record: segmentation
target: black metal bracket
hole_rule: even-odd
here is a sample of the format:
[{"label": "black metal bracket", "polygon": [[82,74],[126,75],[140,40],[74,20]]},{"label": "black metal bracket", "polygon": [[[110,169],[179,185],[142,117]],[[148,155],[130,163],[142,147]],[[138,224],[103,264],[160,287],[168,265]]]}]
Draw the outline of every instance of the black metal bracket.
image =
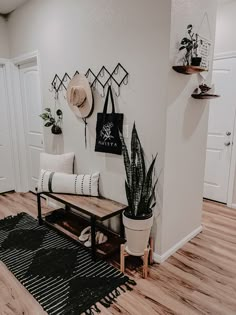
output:
[{"label": "black metal bracket", "polygon": [[[111,72],[104,66],[100,69],[97,75],[89,68],[85,75],[88,79],[90,83],[91,88],[95,89],[96,87],[100,86],[100,89],[102,89],[102,93],[101,96],[104,97],[106,88],[109,85],[115,86],[116,94],[117,97],[120,96],[120,89],[122,84],[127,85],[128,83],[128,78],[129,74],[125,68],[124,68],[119,62],[112,72]],[[51,88],[49,89],[50,93],[54,91],[58,96],[58,93],[64,90],[67,90],[67,86],[71,78],[68,73],[65,73],[62,79],[56,73],[51,83]],[[80,73],[76,71],[73,76]]]}]

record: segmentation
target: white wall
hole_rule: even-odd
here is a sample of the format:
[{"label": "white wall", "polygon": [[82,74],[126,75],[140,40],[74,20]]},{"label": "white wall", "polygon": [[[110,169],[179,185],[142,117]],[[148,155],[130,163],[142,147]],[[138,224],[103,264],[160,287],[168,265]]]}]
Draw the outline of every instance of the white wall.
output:
[{"label": "white wall", "polygon": [[[217,11],[216,28],[215,54],[216,55],[224,53],[236,52],[236,38],[235,34],[236,24],[235,14],[236,10],[236,1],[234,0],[230,0],[225,3],[223,3],[219,6]],[[235,177],[234,189],[233,198],[233,203],[235,206],[236,202],[236,174]]]},{"label": "white wall", "polygon": [[223,3],[219,6],[217,11],[216,30],[215,53],[216,54],[228,52],[232,51],[236,51],[236,39],[235,32],[236,22],[235,18],[236,6],[236,1],[232,0],[225,3]]},{"label": "white wall", "polygon": [[[206,101],[202,101],[194,100],[191,96],[192,92],[198,85],[200,81],[200,76],[195,74],[191,76],[181,75],[170,69],[168,87],[169,85],[167,116],[166,142],[165,161],[164,184],[163,216],[162,219],[162,242],[161,253],[164,253],[171,248],[177,243],[198,229],[201,225],[201,216],[206,145],[208,118],[208,106]],[[214,42],[215,30],[216,0],[192,0],[186,1],[172,0],[172,7],[171,46],[170,57],[171,63],[174,64],[176,57],[176,53],[177,43],[184,37],[187,24],[192,24],[198,33],[210,39]],[[206,17],[203,19],[205,13],[208,13],[209,25]],[[209,71],[209,78],[211,75],[211,71]]]},{"label": "white wall", "polygon": [[5,20],[0,15],[0,58],[8,58],[9,54],[8,38],[7,29],[7,25]]},{"label": "white wall", "polygon": [[[147,156],[150,160],[152,155],[159,151],[158,170],[163,169],[165,136],[167,81],[169,62],[167,56],[169,51],[171,10],[171,1],[153,0],[144,1],[128,0],[35,0],[29,2],[14,12],[8,20],[11,58],[38,49],[40,53],[40,57],[42,73],[43,103],[44,107],[53,106],[53,95],[49,94],[50,83],[56,72],[61,76],[67,71],[71,75],[77,70],[84,72],[90,67],[96,72],[104,65],[111,69],[120,61],[130,73],[129,86],[122,87],[121,95],[117,101],[117,110],[125,114],[125,124],[128,124],[130,133],[134,119],[135,121]],[[84,124],[73,115],[62,95],[61,99],[64,115],[63,138],[59,141],[65,152],[72,151],[76,152],[76,164],[79,173],[91,172],[99,170],[101,174],[101,191],[104,196],[126,203],[124,185],[124,170],[122,157],[94,152],[96,117],[97,112],[102,110],[104,99],[96,97],[94,114],[88,121],[88,150],[85,149],[84,140]],[[49,152],[55,149],[56,144],[50,135],[46,145]],[[162,184],[160,179],[160,196],[162,191]]]}]

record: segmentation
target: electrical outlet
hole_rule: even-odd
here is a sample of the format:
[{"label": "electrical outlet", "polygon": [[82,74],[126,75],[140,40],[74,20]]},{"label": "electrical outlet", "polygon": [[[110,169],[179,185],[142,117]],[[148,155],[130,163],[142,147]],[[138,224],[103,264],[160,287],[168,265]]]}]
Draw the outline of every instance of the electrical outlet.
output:
[{"label": "electrical outlet", "polygon": [[123,137],[127,139],[128,137],[129,139],[129,126],[128,125],[124,125],[123,128]]}]

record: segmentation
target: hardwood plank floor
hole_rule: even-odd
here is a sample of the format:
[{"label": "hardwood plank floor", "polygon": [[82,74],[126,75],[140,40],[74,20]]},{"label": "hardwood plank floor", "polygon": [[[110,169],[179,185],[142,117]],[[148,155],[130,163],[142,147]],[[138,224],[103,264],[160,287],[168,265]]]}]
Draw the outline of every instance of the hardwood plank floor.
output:
[{"label": "hardwood plank floor", "polygon": [[[236,211],[216,203],[205,201],[203,208],[203,232],[196,237],[161,265],[154,264],[150,269],[150,277],[146,280],[142,279],[140,270],[134,271],[128,270],[129,274],[136,279],[137,285],[133,291],[121,295],[118,299],[116,304],[109,309],[100,307],[102,311],[101,315],[117,314],[136,315],[169,314],[194,315],[198,314],[227,315],[236,315]],[[7,269],[4,265],[0,262],[0,315],[22,314],[27,315],[46,315],[41,307]],[[32,194],[9,193],[0,196],[0,219],[24,211],[36,217],[36,197]],[[43,212],[49,211],[43,203]]]}]

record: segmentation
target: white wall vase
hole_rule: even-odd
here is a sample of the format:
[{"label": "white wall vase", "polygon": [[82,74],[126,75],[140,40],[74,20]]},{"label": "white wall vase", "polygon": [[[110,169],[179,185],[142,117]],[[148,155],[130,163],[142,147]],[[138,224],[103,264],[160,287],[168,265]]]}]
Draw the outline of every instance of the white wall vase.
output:
[{"label": "white wall vase", "polygon": [[151,230],[153,223],[154,215],[152,214],[151,218],[143,219],[132,219],[127,217],[123,211],[123,222],[125,229],[126,240],[127,240],[126,246],[126,250],[128,254],[135,256],[140,256],[144,255],[144,250],[147,248],[149,240]]}]

